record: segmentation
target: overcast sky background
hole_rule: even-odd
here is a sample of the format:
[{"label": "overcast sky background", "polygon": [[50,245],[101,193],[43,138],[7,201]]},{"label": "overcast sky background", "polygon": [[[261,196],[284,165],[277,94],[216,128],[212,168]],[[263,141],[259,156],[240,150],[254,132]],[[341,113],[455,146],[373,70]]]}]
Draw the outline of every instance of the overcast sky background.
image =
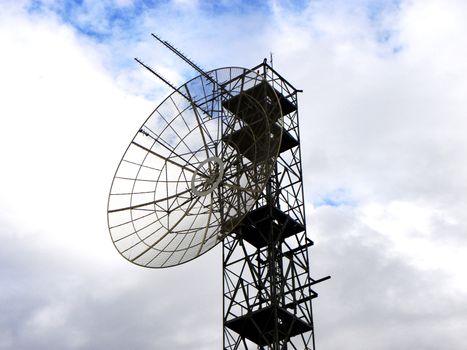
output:
[{"label": "overcast sky background", "polygon": [[316,246],[312,250],[312,271],[315,278],[332,275],[332,279],[315,287],[320,296],[313,304],[318,350],[466,349],[467,319],[467,27],[467,1],[459,0],[210,1],[171,0],[163,1],[103,0],[98,1],[0,0],[0,349],[221,349],[222,339],[221,253],[220,246],[191,263],[170,269],[154,270],[134,266],[121,257],[111,244],[106,221],[106,204],[112,176],[130,139],[149,114],[170,91],[132,60],[138,56],[178,85],[196,74],[149,36],[152,31],[173,43],[206,70],[228,65],[252,67],[273,52],[275,68],[303,93],[299,99],[308,231]]}]

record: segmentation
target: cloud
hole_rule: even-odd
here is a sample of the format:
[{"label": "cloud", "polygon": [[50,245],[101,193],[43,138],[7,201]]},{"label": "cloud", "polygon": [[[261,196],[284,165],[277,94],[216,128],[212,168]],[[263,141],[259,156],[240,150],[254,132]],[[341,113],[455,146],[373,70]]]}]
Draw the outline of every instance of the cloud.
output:
[{"label": "cloud", "polygon": [[[212,274],[220,276],[220,266],[214,267],[205,260],[194,261],[191,265],[158,272],[129,267],[117,254],[106,254],[106,244],[91,248],[88,254],[73,254],[73,249],[57,250],[49,241],[31,245],[30,238],[19,239],[13,234],[2,234],[1,262],[2,290],[0,297],[3,312],[0,316],[2,334],[0,348],[49,349],[53,343],[60,349],[77,349],[138,347],[144,349],[158,347],[180,349],[190,346],[206,349],[212,348],[213,342],[219,342],[220,326],[211,326],[221,317],[220,306],[211,309],[202,307],[195,299],[202,298],[206,300],[218,299],[217,289],[203,287],[212,284]],[[198,316],[206,320],[206,325],[200,324]],[[95,254],[104,254],[104,260]],[[101,252],[93,252],[97,247]],[[76,235],[70,232],[69,238]]]},{"label": "cloud", "polygon": [[[447,286],[452,286],[448,270],[432,267],[422,269],[396,246],[388,234],[367,224],[359,209],[346,210],[332,207],[319,207],[310,216],[314,228],[313,232],[319,244],[313,249],[312,260],[317,271],[322,273],[331,270],[333,274],[332,279],[322,286],[316,287],[322,292],[315,305],[315,315],[317,331],[317,340],[319,348],[334,349],[341,348],[351,343],[353,349],[386,349],[390,346],[411,347],[420,347],[432,350],[440,346],[440,339],[446,339],[449,343],[442,342],[443,346],[455,349],[460,348],[453,339],[461,337],[464,314],[460,311],[466,307],[462,292]],[[326,262],[324,269],[320,262]]]},{"label": "cloud", "polygon": [[131,266],[115,252],[107,233],[105,214],[107,195],[114,170],[131,136],[168,90],[132,61],[133,56],[140,57],[177,84],[196,74],[148,36],[152,31],[173,42],[207,69],[225,65],[254,66],[272,51],[276,69],[304,93],[299,96],[308,229],[317,246],[312,249],[312,268],[315,278],[331,274],[333,279],[316,287],[321,296],[314,303],[318,348],[337,349],[352,343],[352,349],[426,348],[443,347],[455,350],[462,349],[466,282],[464,271],[466,238],[466,141],[465,134],[466,48],[460,42],[467,32],[462,16],[466,9],[464,1],[431,1],[347,2],[342,1],[270,2],[267,9],[237,2],[238,9],[206,5],[180,8],[174,1],[151,6],[141,2],[84,2],[80,6],[62,2],[3,2],[0,17],[0,44],[4,49],[0,67],[2,171],[0,175],[1,240],[0,267],[2,313],[0,317],[0,348],[42,349],[58,343],[57,349],[126,348],[215,348],[221,345],[220,249],[216,249],[187,265],[168,270],[146,270]]}]

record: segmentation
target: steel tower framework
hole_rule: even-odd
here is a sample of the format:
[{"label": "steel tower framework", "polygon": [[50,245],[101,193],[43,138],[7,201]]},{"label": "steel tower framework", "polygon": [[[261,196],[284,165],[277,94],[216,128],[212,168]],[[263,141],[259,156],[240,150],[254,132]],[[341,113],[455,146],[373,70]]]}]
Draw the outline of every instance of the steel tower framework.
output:
[{"label": "steel tower framework", "polygon": [[282,140],[274,172],[254,209],[245,217],[240,225],[223,240],[223,325],[224,333],[223,350],[252,349],[269,349],[274,350],[297,349],[315,349],[312,309],[312,301],[318,294],[310,288],[328,277],[317,280],[310,278],[308,248],[314,244],[307,236],[305,215],[297,97],[299,91],[277,73],[266,61],[252,69],[263,74],[264,84],[260,91],[246,90],[242,93],[252,95],[266,107],[275,94],[279,99],[283,115],[282,121],[276,121],[271,131],[282,128]]}]

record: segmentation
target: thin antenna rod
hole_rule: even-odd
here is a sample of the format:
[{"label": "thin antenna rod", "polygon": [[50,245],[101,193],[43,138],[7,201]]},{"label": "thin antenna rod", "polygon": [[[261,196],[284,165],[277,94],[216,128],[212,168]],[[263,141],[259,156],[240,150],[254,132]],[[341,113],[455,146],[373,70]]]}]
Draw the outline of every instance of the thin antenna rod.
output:
[{"label": "thin antenna rod", "polygon": [[[163,40],[158,36],[151,32],[151,35],[169,49],[184,61],[197,71],[204,77],[214,85],[219,87],[221,91],[221,94],[225,94],[229,96],[229,97],[233,97],[232,93],[228,89],[224,88],[226,83],[221,84],[210,76],[203,70],[197,65],[183,54],[167,41]],[[250,104],[252,102],[246,102]]]},{"label": "thin antenna rod", "polygon": [[140,59],[136,58],[134,58],[138,63],[155,75],[166,84],[174,90],[180,93],[181,94],[185,96],[183,97],[189,98],[186,96],[177,88],[161,75],[154,70],[150,67],[143,63]]},{"label": "thin antenna rod", "polygon": [[182,53],[178,50],[172,45],[169,42],[162,39],[158,36],[153,33],[150,34],[155,38],[174,53],[193,68],[212,83],[220,87],[223,92],[224,93],[228,93],[231,97],[231,93],[227,90],[218,82],[210,76],[202,69]]},{"label": "thin antenna rod", "polygon": [[[221,94],[225,94],[230,97],[234,97],[233,96],[230,90],[225,88],[226,83],[220,83],[214,79],[210,76],[203,70],[167,41],[163,40],[158,36],[151,32],[151,35],[169,49],[198,72],[215,86],[219,86]],[[252,101],[245,102],[249,104]]]},{"label": "thin antenna rod", "polygon": [[[233,97],[233,96],[230,90],[225,88],[225,85],[220,83],[214,79],[210,76],[202,69],[167,41],[161,38],[153,33],[150,34],[161,43],[169,49],[184,61],[198,72],[215,86],[219,86],[221,95],[224,94],[228,95],[229,97]],[[189,98],[182,94],[186,98],[190,101],[193,101]],[[252,103],[249,100],[248,104]]]},{"label": "thin antenna rod", "polygon": [[210,115],[207,111],[200,106],[195,101],[180,90],[180,88],[177,88],[171,83],[161,75],[155,71],[155,70],[143,63],[140,59],[136,58],[134,58],[137,62],[145,68],[152,73],[175,91],[179,93],[181,95],[187,100],[195,107],[199,108],[204,113],[207,115]]}]

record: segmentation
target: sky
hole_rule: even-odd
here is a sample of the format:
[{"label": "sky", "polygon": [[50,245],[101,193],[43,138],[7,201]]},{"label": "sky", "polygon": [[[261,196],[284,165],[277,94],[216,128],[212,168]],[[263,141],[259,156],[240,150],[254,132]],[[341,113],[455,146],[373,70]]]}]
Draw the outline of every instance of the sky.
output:
[{"label": "sky", "polygon": [[227,66],[253,67],[272,54],[274,67],[296,87],[303,90],[299,97],[302,154],[308,234],[315,244],[311,251],[311,270],[314,278],[332,275],[332,279],[315,286],[320,297],[313,302],[317,350],[464,349],[467,326],[467,161],[467,3],[463,0],[292,0],[274,1],[104,0],[100,1],[0,0],[0,243],[0,349],[220,349],[222,342],[221,250],[219,246],[191,263],[168,269],[146,269],[130,264],[115,250],[109,236],[106,219],[107,196],[116,167],[128,143],[146,117],[171,91],[132,60],[135,56],[154,67],[177,86],[197,74],[149,36],[154,32],[171,42],[206,70]]}]

